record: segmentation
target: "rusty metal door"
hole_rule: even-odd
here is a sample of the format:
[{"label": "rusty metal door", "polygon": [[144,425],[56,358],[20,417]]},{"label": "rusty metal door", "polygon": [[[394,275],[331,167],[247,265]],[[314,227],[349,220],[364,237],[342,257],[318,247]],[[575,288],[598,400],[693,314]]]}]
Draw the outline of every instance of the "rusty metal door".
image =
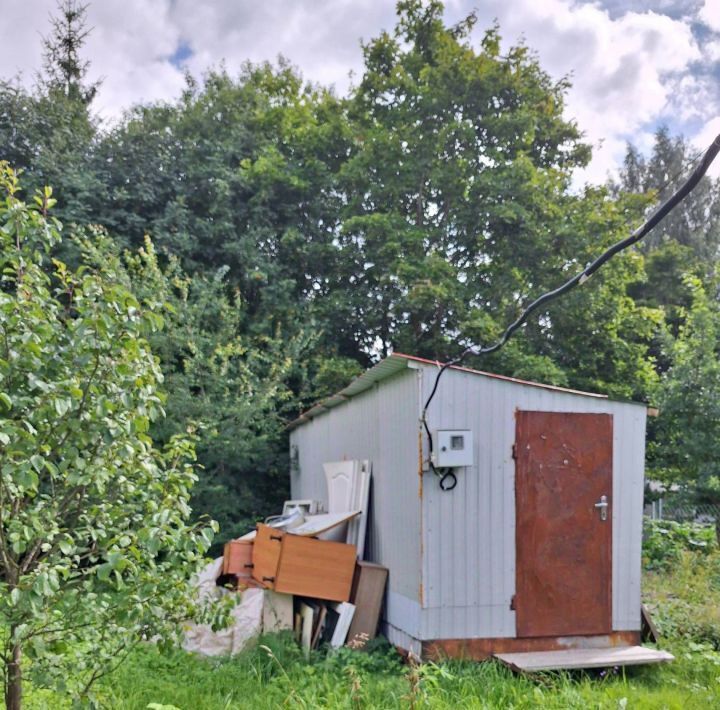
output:
[{"label": "rusty metal door", "polygon": [[612,632],[611,580],[612,520],[612,415],[518,411],[516,417],[516,587],[515,606],[518,637],[556,636],[602,634]]}]

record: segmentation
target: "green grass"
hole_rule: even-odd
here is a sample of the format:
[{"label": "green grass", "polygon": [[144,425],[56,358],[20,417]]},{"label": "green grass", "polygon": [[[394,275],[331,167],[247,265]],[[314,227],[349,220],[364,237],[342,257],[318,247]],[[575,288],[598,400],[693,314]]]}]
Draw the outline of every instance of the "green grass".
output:
[{"label": "green grass", "polygon": [[[516,676],[497,663],[450,662],[413,667],[404,666],[393,649],[379,643],[372,653],[357,653],[346,649],[329,656],[319,653],[306,662],[288,635],[263,638],[258,646],[232,659],[201,659],[179,651],[163,653],[150,644],[137,649],[117,671],[99,683],[95,691],[98,705],[119,710],[144,710],[153,704],[189,710],[251,708],[441,708],[601,708],[709,710],[720,705],[720,554],[683,553],[671,568],[646,573],[645,596],[665,637],[661,646],[677,655],[675,664],[634,668],[605,673],[543,674],[531,678]],[[29,690],[27,708],[70,708],[70,701],[46,692]]]},{"label": "green grass", "polygon": [[[125,665],[96,689],[99,704],[120,710],[143,709],[154,703],[188,710],[244,708],[275,708],[283,706],[302,708],[406,708],[411,707],[444,708],[648,708],[684,708],[716,708],[720,697],[720,667],[716,658],[706,658],[706,651],[674,646],[679,661],[669,666],[630,669],[608,674],[544,674],[533,678],[517,677],[497,663],[450,662],[411,670],[381,651],[366,657],[348,652],[331,659],[316,657],[308,663],[303,661],[289,640],[272,638],[273,655],[259,647],[232,660],[203,660],[178,651],[166,655],[149,646],[138,650]],[[71,707],[59,698],[45,694],[29,703],[28,708]]]}]

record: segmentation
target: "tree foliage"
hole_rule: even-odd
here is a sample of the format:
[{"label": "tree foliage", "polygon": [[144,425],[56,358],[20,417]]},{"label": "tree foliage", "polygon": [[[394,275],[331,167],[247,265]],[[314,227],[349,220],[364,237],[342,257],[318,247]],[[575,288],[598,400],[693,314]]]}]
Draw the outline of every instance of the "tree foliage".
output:
[{"label": "tree foliage", "polygon": [[[16,81],[0,80],[0,159],[5,160],[23,175],[23,186],[30,194],[49,185],[55,188],[58,202],[54,213],[67,224],[86,224],[92,221],[91,196],[98,188],[94,171],[90,163],[98,128],[85,106],[57,92],[47,93],[38,88],[33,92],[28,92]],[[70,256],[76,261],[77,253]]]},{"label": "tree foliage", "polygon": [[[398,4],[398,23],[393,33],[385,33],[365,46],[365,72],[349,104],[356,147],[341,172],[349,202],[341,228],[345,282],[352,285],[329,300],[338,329],[352,323],[355,338],[365,351],[398,349],[441,359],[454,354],[467,342],[485,344],[493,340],[530,299],[559,284],[627,231],[629,219],[641,213],[633,201],[612,202],[604,189],[589,189],[578,195],[569,191],[572,169],[585,165],[591,154],[577,127],[563,117],[566,81],[553,82],[527,47],[517,46],[502,54],[498,27],[487,29],[476,51],[468,39],[476,18],[472,15],[456,27],[444,26],[441,3],[410,0]],[[628,295],[629,286],[644,279],[643,260],[635,254],[568,300],[544,314],[526,329],[528,335],[482,365],[504,373],[632,395],[645,391],[653,374],[645,355],[658,314],[639,307]]]},{"label": "tree foliage", "polygon": [[[149,337],[165,376],[164,387],[168,393],[165,405],[168,415],[152,426],[153,435],[163,443],[192,426],[198,429],[197,455],[202,474],[194,487],[191,502],[195,513],[211,515],[221,525],[216,544],[243,534],[270,509],[275,510],[288,497],[285,418],[295,405],[291,386],[298,363],[312,344],[307,337],[282,338],[280,334],[250,336],[245,333],[246,308],[237,290],[227,293],[227,269],[221,269],[212,276],[189,276],[175,259],[163,268],[149,238],[142,249],[125,255],[125,271],[136,292],[158,300],[164,304],[164,328]],[[96,257],[103,258],[103,250]]]},{"label": "tree foliage", "polygon": [[[643,241],[643,248],[649,252],[667,245],[679,244],[690,249],[695,258],[709,264],[717,259],[720,246],[720,183],[705,175],[693,192]],[[672,137],[665,125],[657,130],[651,155],[647,159],[632,145],[628,145],[619,186],[625,192],[654,194],[658,201],[665,201],[677,188],[678,184],[694,165],[698,157],[682,137]]]},{"label": "tree foliage", "polygon": [[693,484],[717,498],[720,492],[720,312],[715,289],[711,291],[696,277],[686,277],[686,285],[692,296],[692,303],[686,313],[677,340],[668,334],[665,339],[666,357],[671,365],[663,376],[655,398],[661,413],[653,427],[649,462],[654,474],[668,483]]},{"label": "tree foliage", "polygon": [[28,205],[19,199],[17,177],[2,163],[0,221],[2,283],[0,293],[0,617],[4,689],[7,707],[20,708],[21,667],[40,685],[51,685],[82,693],[141,636],[165,634],[191,611],[185,585],[210,542],[212,530],[191,524],[190,491],[195,481],[193,441],[179,434],[162,449],[156,448],[148,433],[151,422],[163,415],[164,397],[158,388],[162,375],[145,337],[162,326],[153,300],[138,300],[125,286],[111,259],[101,265],[88,263],[73,271],[47,253],[59,239],[60,224],[48,214],[54,202],[49,187]]},{"label": "tree foliage", "polygon": [[[145,251],[115,265],[132,290],[167,303],[165,329],[148,337],[159,357],[168,393],[168,417],[152,427],[162,442],[194,420],[199,427],[200,482],[194,492],[194,507],[218,514],[229,537],[283,496],[287,451],[282,421],[313,400],[342,387],[354,375],[393,349],[444,360],[469,344],[488,344],[538,295],[557,286],[637,225],[648,208],[672,189],[690,157],[687,143],[660,130],[650,159],[630,148],[619,184],[573,189],[573,172],[591,159],[580,129],[566,114],[567,78],[553,79],[525,44],[507,48],[496,25],[477,33],[474,13],[453,27],[446,24],[440,1],[401,0],[395,27],[363,44],[364,68],[346,98],[304,80],[289,63],[246,65],[234,77],[221,67],[188,84],[176,101],[136,106],[107,130],[91,117],[82,59],[83,8],[73,2],[74,70],[64,80],[78,82],[77,92],[42,85],[29,94],[12,82],[0,85],[0,154],[23,168],[30,189],[54,182],[60,200],[54,211],[66,222],[104,224],[118,254],[124,246]],[[705,179],[695,194],[642,246],[615,259],[581,288],[535,317],[499,354],[471,364],[502,373],[626,397],[648,398],[674,357],[664,338],[678,336],[693,300],[688,273],[707,281],[712,273],[719,239],[717,184]],[[65,243],[63,257],[75,264],[81,256]],[[105,243],[103,231],[94,230],[90,240]]]},{"label": "tree foliage", "polygon": [[131,113],[126,122],[103,138],[94,162],[103,188],[94,201],[95,218],[133,246],[140,246],[149,232],[160,253],[177,256],[186,270],[208,274],[227,267],[227,285],[238,289],[251,319],[247,326],[257,332],[271,332],[279,324],[290,325],[303,318],[304,309],[327,292],[326,280],[337,270],[337,255],[332,243],[341,201],[336,193],[334,177],[347,149],[346,126],[339,102],[326,90],[305,86],[291,66],[281,63],[279,67],[247,65],[235,80],[224,71],[210,72],[200,85],[191,80],[177,104],[142,107]]}]

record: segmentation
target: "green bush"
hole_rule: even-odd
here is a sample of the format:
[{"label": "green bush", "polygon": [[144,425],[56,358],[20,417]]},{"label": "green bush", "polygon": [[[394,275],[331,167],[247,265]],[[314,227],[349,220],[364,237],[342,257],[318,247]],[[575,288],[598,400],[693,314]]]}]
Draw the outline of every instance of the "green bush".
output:
[{"label": "green bush", "polygon": [[647,574],[644,583],[644,599],[663,639],[676,639],[686,645],[690,643],[709,644],[714,650],[720,650],[720,553],[707,554],[682,550],[671,568],[655,570]]},{"label": "green bush", "polygon": [[719,549],[714,525],[695,523],[681,523],[670,521],[646,519],[644,524],[643,545],[643,563],[645,568],[649,570],[666,570],[679,560],[683,551],[699,552],[707,554]]}]

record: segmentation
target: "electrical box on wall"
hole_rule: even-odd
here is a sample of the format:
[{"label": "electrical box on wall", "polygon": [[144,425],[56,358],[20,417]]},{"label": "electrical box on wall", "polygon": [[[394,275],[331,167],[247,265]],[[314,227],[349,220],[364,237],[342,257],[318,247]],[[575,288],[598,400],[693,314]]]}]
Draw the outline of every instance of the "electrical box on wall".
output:
[{"label": "electrical box on wall", "polygon": [[433,463],[437,468],[469,467],[473,465],[473,441],[472,430],[436,430],[433,445]]}]

